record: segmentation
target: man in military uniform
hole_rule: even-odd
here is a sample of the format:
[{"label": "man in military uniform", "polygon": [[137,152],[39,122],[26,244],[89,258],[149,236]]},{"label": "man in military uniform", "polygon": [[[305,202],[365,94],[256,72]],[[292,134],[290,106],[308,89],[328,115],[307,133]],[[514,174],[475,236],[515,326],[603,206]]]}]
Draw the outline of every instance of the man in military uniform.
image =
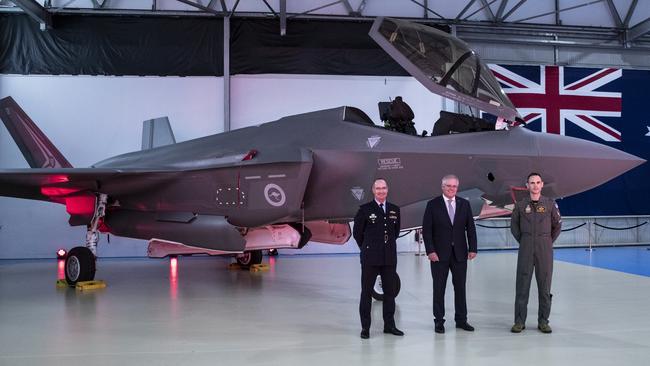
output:
[{"label": "man in military uniform", "polygon": [[539,294],[538,329],[545,334],[553,332],[548,322],[551,306],[551,285],[553,262],[553,243],[561,233],[561,218],[558,207],[554,200],[540,195],[544,184],[541,175],[537,173],[530,173],[526,185],[530,195],[515,204],[511,218],[511,233],[519,243],[517,266],[515,308],[514,324],[510,330],[514,333],[520,333],[525,327],[528,300],[533,268],[534,270]]},{"label": "man in military uniform", "polygon": [[403,332],[396,327],[394,319],[395,307],[395,297],[397,282],[396,264],[397,260],[396,249],[396,242],[400,229],[400,210],[398,206],[386,201],[388,189],[385,179],[376,179],[373,184],[372,189],[374,200],[360,206],[354,220],[353,235],[360,249],[361,274],[361,292],[359,308],[362,330],[360,336],[364,339],[369,338],[369,330],[371,323],[372,292],[377,276],[380,274],[384,293],[383,306],[384,333],[403,336]]}]

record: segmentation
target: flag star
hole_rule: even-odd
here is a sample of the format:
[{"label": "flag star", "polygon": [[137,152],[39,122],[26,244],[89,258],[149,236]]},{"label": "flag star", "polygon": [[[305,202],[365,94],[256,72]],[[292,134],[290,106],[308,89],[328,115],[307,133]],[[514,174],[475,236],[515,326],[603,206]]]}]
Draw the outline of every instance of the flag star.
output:
[{"label": "flag star", "polygon": [[646,126],[648,129],[648,134],[647,132],[645,136],[650,136],[650,126]]}]

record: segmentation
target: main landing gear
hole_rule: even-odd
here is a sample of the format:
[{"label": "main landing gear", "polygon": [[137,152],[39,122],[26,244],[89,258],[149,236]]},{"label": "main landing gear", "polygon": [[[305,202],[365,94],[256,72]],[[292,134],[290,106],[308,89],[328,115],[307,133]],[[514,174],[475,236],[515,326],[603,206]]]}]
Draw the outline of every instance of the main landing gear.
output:
[{"label": "main landing gear", "polygon": [[249,267],[257,264],[261,264],[263,256],[262,250],[253,250],[251,251],[247,251],[243,253],[236,256],[236,261],[240,266],[245,267]]},{"label": "main landing gear", "polygon": [[96,249],[99,238],[98,227],[105,214],[107,199],[107,194],[100,194],[96,196],[95,205],[95,209],[93,217],[89,225],[87,230],[85,247],[80,246],[72,248],[68,253],[65,262],[65,277],[69,286],[74,286],[79,282],[94,280],[96,269]]}]

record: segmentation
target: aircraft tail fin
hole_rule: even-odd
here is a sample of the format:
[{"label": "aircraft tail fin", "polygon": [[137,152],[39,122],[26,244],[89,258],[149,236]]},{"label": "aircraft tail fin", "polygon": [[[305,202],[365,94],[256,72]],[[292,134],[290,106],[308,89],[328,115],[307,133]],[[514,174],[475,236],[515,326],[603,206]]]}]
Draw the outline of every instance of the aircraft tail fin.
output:
[{"label": "aircraft tail fin", "polygon": [[142,150],[150,149],[161,146],[174,144],[176,143],[174,135],[167,116],[149,120],[143,121],[142,140]]},{"label": "aircraft tail fin", "polygon": [[11,97],[0,99],[0,117],[28,163],[33,168],[71,168],[72,166],[62,154],[21,108]]}]

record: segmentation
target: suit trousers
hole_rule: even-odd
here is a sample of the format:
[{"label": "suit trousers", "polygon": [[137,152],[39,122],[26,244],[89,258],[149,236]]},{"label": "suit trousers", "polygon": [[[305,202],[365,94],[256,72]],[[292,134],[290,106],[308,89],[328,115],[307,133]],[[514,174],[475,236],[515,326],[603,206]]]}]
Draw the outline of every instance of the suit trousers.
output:
[{"label": "suit trousers", "polygon": [[366,265],[362,264],[361,287],[361,292],[359,308],[362,329],[369,329],[371,324],[372,293],[377,276],[380,275],[384,294],[383,305],[383,319],[385,328],[391,328],[395,326],[394,316],[395,310],[396,274],[396,265]]},{"label": "suit trousers", "polygon": [[445,261],[431,262],[431,272],[433,280],[433,313],[435,323],[442,325],[445,321],[445,292],[449,272],[451,271],[452,275],[452,281],[454,288],[455,310],[455,319],[456,323],[463,323],[467,322],[466,285],[467,261],[460,262],[452,255],[449,260]]}]

